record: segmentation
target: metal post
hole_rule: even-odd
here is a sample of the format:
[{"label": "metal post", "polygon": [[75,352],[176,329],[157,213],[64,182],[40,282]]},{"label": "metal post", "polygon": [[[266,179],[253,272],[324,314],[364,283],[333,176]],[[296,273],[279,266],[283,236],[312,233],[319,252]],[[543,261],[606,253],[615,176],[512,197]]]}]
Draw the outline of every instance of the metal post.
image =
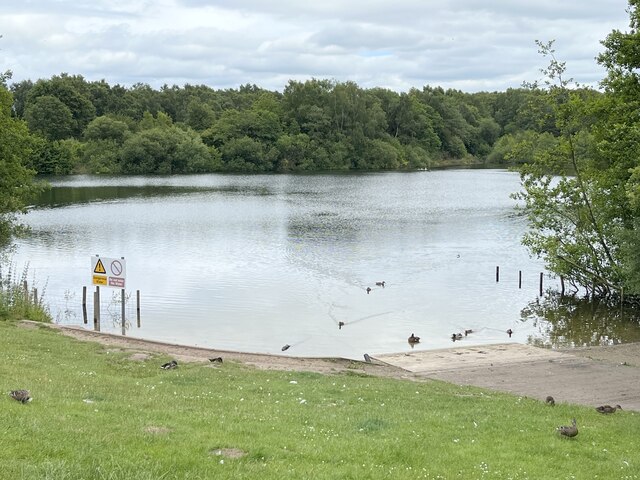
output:
[{"label": "metal post", "polygon": [[496,266],[496,282],[499,282],[499,266]]},{"label": "metal post", "polygon": [[125,309],[125,290],[121,289],[121,315],[122,321],[121,319],[122,325],[121,323],[122,329],[122,334],[123,336],[126,334],[126,330]]},{"label": "metal post", "polygon": [[88,324],[87,311],[86,303],[87,291],[87,287],[83,285],[82,307],[83,313],[83,320],[84,324]]},{"label": "metal post", "polygon": [[519,274],[519,289],[521,289],[522,283],[522,272],[520,269]]},{"label": "metal post", "polygon": [[96,286],[96,289],[94,293],[94,330],[99,332],[100,330],[100,295],[99,286]]},{"label": "metal post", "polygon": [[540,297],[541,296],[543,296],[543,272],[540,272],[539,290]]},{"label": "metal post", "polygon": [[140,321],[140,290],[137,290],[136,293],[136,302],[137,308],[136,306],[137,314],[137,326],[139,329],[141,324]]}]

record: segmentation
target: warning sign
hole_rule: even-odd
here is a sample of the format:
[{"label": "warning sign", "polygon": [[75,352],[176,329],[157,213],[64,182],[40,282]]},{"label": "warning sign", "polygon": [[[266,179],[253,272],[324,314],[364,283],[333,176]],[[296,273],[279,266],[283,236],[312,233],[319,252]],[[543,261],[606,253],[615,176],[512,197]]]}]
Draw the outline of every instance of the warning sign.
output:
[{"label": "warning sign", "polygon": [[105,286],[116,288],[124,289],[126,282],[126,263],[124,258],[113,258],[101,257],[96,255],[96,256],[91,257],[92,279],[92,285]]},{"label": "warning sign", "polygon": [[93,272],[99,274],[106,274],[106,271],[102,262],[101,259],[98,258],[98,260],[94,269]]}]

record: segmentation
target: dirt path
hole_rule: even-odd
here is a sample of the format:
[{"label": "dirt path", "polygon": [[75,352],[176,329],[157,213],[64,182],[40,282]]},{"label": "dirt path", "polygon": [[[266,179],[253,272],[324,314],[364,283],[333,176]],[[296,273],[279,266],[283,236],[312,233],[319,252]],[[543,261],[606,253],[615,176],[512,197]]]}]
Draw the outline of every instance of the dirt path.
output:
[{"label": "dirt path", "polygon": [[[601,347],[590,347],[560,351],[548,350],[520,344],[507,344],[437,350],[375,356],[370,363],[340,358],[302,358],[284,355],[255,354],[208,349],[150,341],[91,331],[79,328],[49,325],[65,334],[80,340],[98,342],[113,348],[130,350],[133,358],[144,358],[144,354],[152,352],[165,354],[183,362],[208,362],[210,358],[221,357],[226,361],[234,361],[264,369],[320,372],[326,374],[358,371],[371,375],[418,381],[437,379],[461,385],[470,385],[497,390],[544,400],[547,395],[552,395],[557,401],[593,406],[605,404],[622,405],[624,409],[640,411],[640,343]],[[32,322],[24,322],[25,326]]]}]

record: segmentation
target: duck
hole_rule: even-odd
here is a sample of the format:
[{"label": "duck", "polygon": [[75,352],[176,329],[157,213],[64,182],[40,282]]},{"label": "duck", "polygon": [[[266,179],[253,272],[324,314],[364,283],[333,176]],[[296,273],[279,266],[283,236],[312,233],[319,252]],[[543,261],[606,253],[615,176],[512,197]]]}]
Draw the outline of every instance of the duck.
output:
[{"label": "duck", "polygon": [[216,357],[214,358],[209,358],[209,361],[213,363],[223,363],[223,358],[221,357]]},{"label": "duck", "polygon": [[9,393],[10,396],[17,401],[18,401],[24,404],[32,401],[32,399],[28,390],[21,389],[19,390],[14,390]]},{"label": "duck", "polygon": [[385,281],[381,281],[379,282],[375,282],[375,284],[376,286],[380,286],[384,288],[385,286]]},{"label": "duck", "polygon": [[291,346],[292,345],[286,344],[280,349],[283,351],[284,351],[288,350]]},{"label": "duck", "polygon": [[452,341],[461,340],[463,337],[464,336],[460,333],[453,333],[451,336]]},{"label": "duck", "polygon": [[619,405],[613,406],[613,407],[609,405],[604,405],[602,406],[596,407],[596,411],[603,414],[609,414],[613,413],[617,410],[622,410],[622,407]]},{"label": "duck", "polygon": [[368,286],[366,290],[367,292],[368,295],[372,289],[369,287]]},{"label": "duck", "polygon": [[415,344],[420,342],[420,337],[415,336],[413,333],[408,338],[408,342],[411,344]]},{"label": "duck", "polygon": [[345,324],[343,321],[339,321],[338,324],[340,330]]},{"label": "duck", "polygon": [[472,329],[465,329],[464,331],[464,335],[466,336],[474,332],[473,331]]},{"label": "duck", "polygon": [[178,364],[176,360],[171,360],[171,361],[166,363],[162,365],[161,366],[162,369],[172,369],[177,368]]},{"label": "duck", "polygon": [[570,426],[561,426],[557,427],[557,432],[562,436],[569,437],[571,438],[577,436],[578,432],[577,424],[576,423],[576,418],[572,419],[572,425]]},{"label": "duck", "polygon": [[510,339],[513,333],[514,333],[512,329],[510,328],[505,332],[508,334],[508,335]]},{"label": "duck", "polygon": [[547,396],[545,400],[546,404],[550,406],[555,406],[555,401],[553,397],[551,396]]}]

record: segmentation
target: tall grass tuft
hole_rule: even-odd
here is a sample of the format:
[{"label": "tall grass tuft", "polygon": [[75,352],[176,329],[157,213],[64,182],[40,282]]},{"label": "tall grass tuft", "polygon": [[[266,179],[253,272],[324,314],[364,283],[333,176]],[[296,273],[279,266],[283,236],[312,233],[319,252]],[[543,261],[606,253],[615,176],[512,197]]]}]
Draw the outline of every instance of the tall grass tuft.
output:
[{"label": "tall grass tuft", "polygon": [[25,319],[44,322],[51,322],[51,316],[47,305],[43,303],[44,289],[38,294],[35,289],[30,290],[27,281],[29,270],[29,264],[26,263],[20,274],[17,274],[17,268],[15,264],[11,262],[3,262],[0,258],[0,320],[18,320]]}]

